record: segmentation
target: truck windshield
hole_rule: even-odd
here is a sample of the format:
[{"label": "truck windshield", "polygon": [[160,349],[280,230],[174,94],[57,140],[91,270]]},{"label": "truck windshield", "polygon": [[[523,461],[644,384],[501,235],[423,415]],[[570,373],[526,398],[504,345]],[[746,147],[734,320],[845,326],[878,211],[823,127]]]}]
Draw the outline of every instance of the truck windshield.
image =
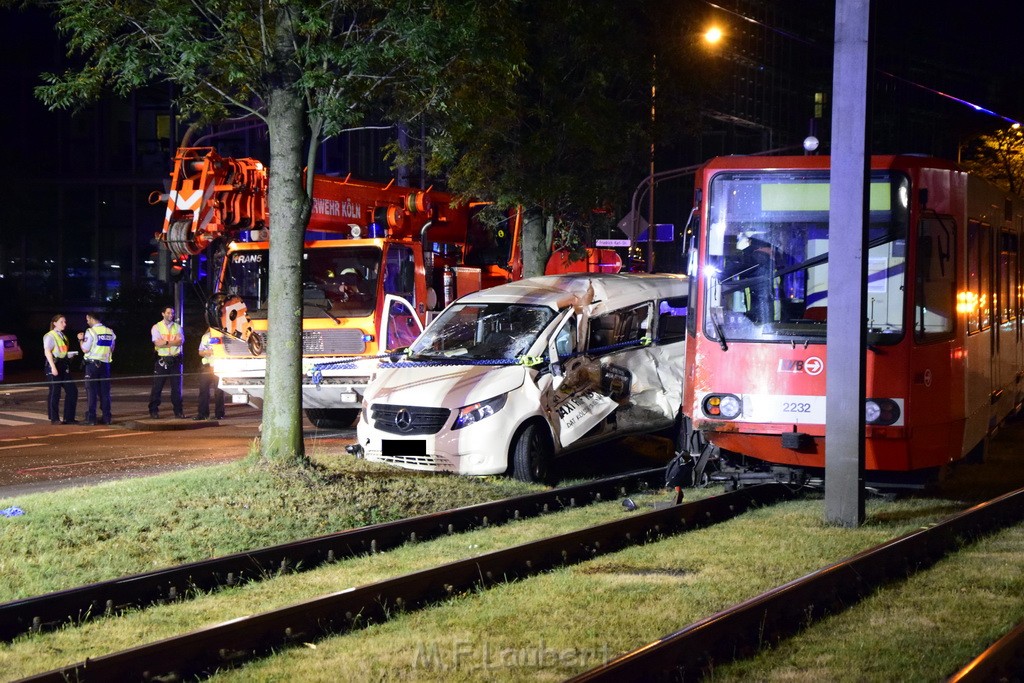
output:
[{"label": "truck windshield", "polygon": [[[373,314],[376,306],[378,277],[382,258],[382,250],[374,246],[332,246],[328,247],[307,248],[303,253],[303,318],[330,318],[363,317]],[[251,318],[265,318],[269,295],[269,258],[268,249],[239,251],[229,255],[219,291],[239,296],[244,300]]]},{"label": "truck windshield", "polygon": [[[705,276],[704,334],[717,341],[750,341],[825,342],[828,313],[828,230],[829,180],[828,171],[726,172],[715,176],[710,185],[706,257],[702,271]],[[896,343],[904,332],[904,297],[909,181],[901,175],[878,171],[871,176],[868,239],[867,327],[869,344]]]},{"label": "truck windshield", "polygon": [[417,340],[410,349],[412,357],[429,358],[492,359],[513,359],[529,350],[542,332],[556,315],[556,311],[547,307],[500,303],[455,303],[445,310],[434,323]]}]

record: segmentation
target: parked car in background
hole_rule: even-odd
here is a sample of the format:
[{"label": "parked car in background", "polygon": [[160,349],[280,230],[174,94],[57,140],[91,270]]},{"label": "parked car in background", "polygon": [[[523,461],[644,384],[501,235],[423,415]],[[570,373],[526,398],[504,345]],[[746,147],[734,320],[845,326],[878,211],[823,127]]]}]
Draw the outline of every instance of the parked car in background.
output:
[{"label": "parked car in background", "polygon": [[582,273],[531,278],[472,293],[455,301],[428,326],[401,358],[380,364],[364,395],[355,448],[369,459],[412,469],[482,475],[508,472],[522,481],[545,481],[552,456],[633,433],[663,430],[677,423],[683,387],[687,281],[684,276]]},{"label": "parked car in background", "polygon": [[23,354],[16,335],[9,333],[0,333],[0,343],[3,349],[3,358],[4,362],[22,360]]}]

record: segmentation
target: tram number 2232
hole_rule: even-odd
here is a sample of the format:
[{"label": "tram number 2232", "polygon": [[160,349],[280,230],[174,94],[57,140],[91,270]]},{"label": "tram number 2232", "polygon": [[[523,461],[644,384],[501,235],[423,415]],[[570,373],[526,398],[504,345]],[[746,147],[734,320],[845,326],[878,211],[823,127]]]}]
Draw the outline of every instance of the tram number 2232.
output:
[{"label": "tram number 2232", "polygon": [[782,413],[810,413],[812,409],[811,403],[801,402],[782,402]]}]

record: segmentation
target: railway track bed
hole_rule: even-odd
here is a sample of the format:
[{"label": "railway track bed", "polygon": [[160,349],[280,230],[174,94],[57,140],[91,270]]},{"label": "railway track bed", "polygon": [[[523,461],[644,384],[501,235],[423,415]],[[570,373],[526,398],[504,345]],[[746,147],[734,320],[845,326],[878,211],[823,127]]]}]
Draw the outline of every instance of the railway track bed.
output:
[{"label": "railway track bed", "polygon": [[34,681],[109,680],[113,677],[130,680],[180,680],[201,676],[262,656],[278,648],[387,620],[391,615],[433,604],[458,595],[537,574],[671,534],[720,522],[759,505],[771,504],[795,495],[782,485],[766,485],[678,505],[666,507],[439,566],[307,600],[303,602],[98,657],[26,678]]},{"label": "railway track bed", "polygon": [[305,570],[360,554],[382,552],[403,544],[526,518],[615,498],[657,485],[663,477],[663,470],[655,468],[532,494],[433,513],[165,568],[0,604],[0,639],[9,640],[21,634],[55,628],[66,623],[78,623],[98,617],[169,602],[285,573]]},{"label": "railway track bed", "polygon": [[[248,680],[281,677],[315,677],[327,669],[362,675],[409,676],[427,680],[463,679],[480,680],[495,668],[543,666],[548,676],[572,676],[586,671],[599,662],[636,647],[638,631],[648,639],[669,633],[734,603],[702,579],[720,562],[736,583],[770,588],[782,582],[770,566],[751,561],[749,553],[737,564],[722,550],[741,541],[770,547],[792,535],[794,513],[809,538],[790,540],[794,554],[809,553],[822,543],[812,519],[820,513],[820,501],[805,501],[743,515],[722,526],[669,537],[659,543],[632,547],[567,568],[573,558],[556,557],[553,565],[563,568],[527,581],[480,581],[468,594],[453,590],[424,612],[416,612],[414,603],[375,599],[389,621],[364,611],[379,622],[374,628],[350,630],[343,636],[319,639],[314,632],[290,626],[290,641],[297,645],[225,676]],[[527,522],[402,549],[409,554],[436,544],[478,545],[481,552],[489,547],[480,539],[533,523]],[[263,587],[256,583],[244,589],[264,592],[283,581],[308,583],[311,592],[327,586],[333,579],[313,579],[319,572],[282,577]],[[78,629],[18,640],[11,648],[29,647],[29,641],[40,640],[46,649],[62,648]],[[188,604],[168,606],[95,623],[101,630],[107,622],[145,620],[151,611],[159,622],[167,610],[188,610]],[[245,649],[218,648],[219,666],[241,663]],[[538,604],[533,594],[547,590],[557,595],[562,604]],[[934,501],[921,501],[917,513],[939,512],[931,518],[945,516],[949,509],[934,510]],[[890,525],[867,531],[865,538],[892,538]],[[491,616],[479,616],[477,608],[501,601],[504,605]],[[442,623],[441,635],[423,635],[423,623]],[[904,510],[889,516],[905,515],[912,522],[927,518]],[[619,599],[632,607],[628,615],[614,608]],[[578,521],[592,515],[592,509],[572,511]],[[386,561],[391,552],[355,561]],[[960,657],[961,665],[983,648],[979,647]],[[808,557],[808,569],[827,564]],[[493,546],[512,545],[517,538],[508,534],[508,543]],[[424,565],[427,571],[436,571],[436,565]],[[542,517],[553,522],[560,514]],[[93,659],[93,673],[100,671]],[[762,539],[749,540],[759,532]]]}]

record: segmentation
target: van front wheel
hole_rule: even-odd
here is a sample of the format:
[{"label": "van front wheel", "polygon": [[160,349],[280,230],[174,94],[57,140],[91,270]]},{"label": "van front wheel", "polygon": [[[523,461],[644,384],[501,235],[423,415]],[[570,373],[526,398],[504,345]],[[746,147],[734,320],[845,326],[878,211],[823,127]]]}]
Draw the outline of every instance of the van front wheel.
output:
[{"label": "van front wheel", "polygon": [[521,429],[514,440],[512,448],[513,469],[513,477],[519,481],[545,483],[549,476],[549,471],[552,449],[547,436],[536,423],[530,423]]}]

